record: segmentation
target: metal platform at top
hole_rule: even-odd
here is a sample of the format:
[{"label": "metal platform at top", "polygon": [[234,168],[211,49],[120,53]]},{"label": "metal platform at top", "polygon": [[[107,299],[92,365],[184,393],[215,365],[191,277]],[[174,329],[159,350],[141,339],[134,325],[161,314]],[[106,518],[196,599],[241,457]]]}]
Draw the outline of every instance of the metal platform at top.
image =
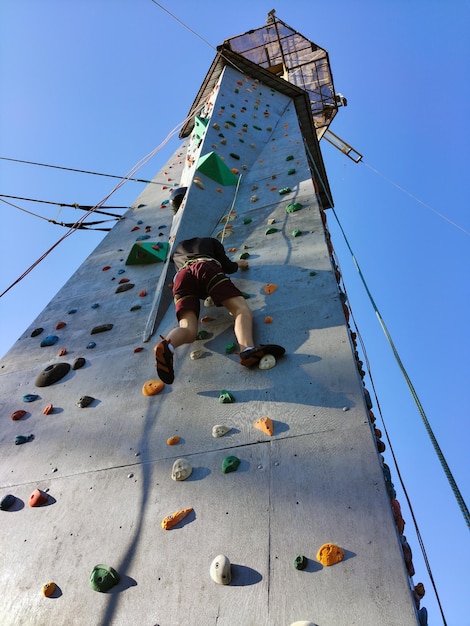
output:
[{"label": "metal platform at top", "polygon": [[275,16],[275,10],[268,12],[266,25],[228,39],[224,41],[224,46],[245,57],[254,63],[308,92],[311,111],[318,139],[322,137],[338,111],[338,107],[346,104],[344,97],[335,93],[328,52],[302,35]]}]

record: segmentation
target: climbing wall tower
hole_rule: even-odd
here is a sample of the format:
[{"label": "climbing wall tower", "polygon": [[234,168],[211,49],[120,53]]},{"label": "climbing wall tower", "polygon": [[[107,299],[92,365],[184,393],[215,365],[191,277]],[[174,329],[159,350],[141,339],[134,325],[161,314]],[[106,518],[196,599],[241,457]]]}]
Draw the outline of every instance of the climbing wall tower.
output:
[{"label": "climbing wall tower", "polygon": [[[133,205],[1,361],[0,379],[2,411],[0,545],[2,554],[0,623],[5,624],[181,625],[287,626],[296,622],[328,626],[416,626],[418,617],[412,593],[412,565],[392,513],[393,488],[374,427],[373,406],[365,389],[327,225],[331,195],[318,143],[341,104],[334,90],[327,53],[270,14],[267,26],[226,41],[220,48],[193,103],[176,152]],[[169,286],[174,271],[169,259],[175,242],[194,235],[219,237],[232,258],[248,257],[250,269],[233,277],[254,312],[256,341],[284,345],[287,354],[270,369],[242,369],[234,352],[233,320],[223,308],[203,307],[198,341],[177,350],[174,385],[159,388],[154,365],[153,344],[176,324]],[[168,531],[161,526],[165,517],[183,509],[188,514]],[[185,465],[187,479],[174,480]]]}]

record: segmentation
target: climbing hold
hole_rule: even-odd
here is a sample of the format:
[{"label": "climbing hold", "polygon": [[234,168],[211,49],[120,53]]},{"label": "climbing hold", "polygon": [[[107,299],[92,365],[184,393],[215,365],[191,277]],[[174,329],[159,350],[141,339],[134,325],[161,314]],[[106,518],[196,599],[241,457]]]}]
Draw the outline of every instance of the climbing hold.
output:
[{"label": "climbing hold", "polygon": [[33,491],[33,492],[30,497],[28,503],[30,507],[38,507],[44,505],[47,501],[48,503],[48,495],[44,492],[38,488]]},{"label": "climbing hold", "polygon": [[258,419],[253,425],[254,427],[263,432],[269,436],[273,436],[274,432],[274,425],[272,419],[266,416],[265,416]]},{"label": "climbing hold", "polygon": [[214,306],[214,302],[212,298],[209,295],[204,301],[204,306],[207,308],[213,307]]},{"label": "climbing hold", "polygon": [[209,336],[209,334],[208,332],[204,330],[199,330],[196,337],[198,340],[205,339]]},{"label": "climbing hold", "polygon": [[308,274],[311,276],[316,276],[317,274],[317,272],[313,271],[312,271]]},{"label": "climbing hold", "polygon": [[42,593],[45,597],[49,597],[54,593],[56,589],[56,585],[53,581],[46,583],[42,588]]},{"label": "climbing hold", "polygon": [[300,620],[302,621],[297,621],[291,624],[290,626],[315,626],[317,625],[310,621]]},{"label": "climbing hold", "polygon": [[285,160],[288,161],[293,160],[294,158],[294,156],[292,155],[288,155]]},{"label": "climbing hold", "polygon": [[77,401],[76,406],[80,408],[85,408],[89,406],[95,399],[95,398],[86,395],[84,396],[83,396]]},{"label": "climbing hold", "polygon": [[300,236],[302,233],[303,232],[299,229],[294,229],[291,234],[293,238]]},{"label": "climbing hold", "polygon": [[34,384],[38,387],[44,387],[48,386],[57,382],[67,375],[71,368],[70,364],[62,362],[51,365],[45,368],[37,377]]},{"label": "climbing hold", "polygon": [[53,411],[54,410],[53,405],[52,403],[48,403],[44,409],[43,408],[42,414],[47,415],[51,414]]},{"label": "climbing hold", "polygon": [[66,355],[67,354],[67,350],[66,347],[62,347],[57,354],[58,357],[61,357]]},{"label": "climbing hold", "polygon": [[164,530],[167,530],[172,528],[185,518],[185,517],[194,510],[190,507],[180,510],[179,510],[174,513],[167,516],[162,520],[161,525]]},{"label": "climbing hold", "polygon": [[[230,169],[215,152],[209,152],[199,158],[196,169],[204,174],[216,182],[225,186],[235,186],[238,182],[238,177],[233,174]],[[232,122],[229,123],[234,126]]]},{"label": "climbing hold", "polygon": [[93,569],[90,578],[90,584],[93,590],[100,592],[106,592],[114,586],[118,584],[120,579],[119,575],[115,569],[109,566],[98,564]]},{"label": "climbing hold", "polygon": [[270,316],[266,316],[264,320],[265,323],[267,324],[271,324],[273,322],[273,318]]},{"label": "climbing hold", "polygon": [[228,391],[226,390],[221,390],[220,394],[219,395],[219,403],[232,403],[234,402],[234,398],[232,394]]},{"label": "climbing hold", "polygon": [[108,323],[110,324],[104,324],[97,326],[96,326],[92,329],[90,334],[96,334],[107,331],[111,330],[113,328],[113,324]]},{"label": "climbing hold", "polygon": [[146,234],[145,235],[141,235],[135,239],[137,240],[135,241],[139,242],[144,241],[150,239],[150,235]]},{"label": "climbing hold", "polygon": [[190,352],[190,359],[192,360],[196,360],[202,357],[205,353],[205,351],[203,350],[195,350]]},{"label": "climbing hold", "polygon": [[209,323],[215,320],[216,319],[210,316],[203,316],[200,321],[202,322],[200,323]]},{"label": "climbing hold", "polygon": [[244,252],[239,255],[239,259],[248,259],[250,256],[251,255],[247,252]]},{"label": "climbing hold", "polygon": [[83,357],[79,357],[73,362],[72,366],[72,370],[76,370],[81,368],[85,365],[86,361]]},{"label": "climbing hold", "polygon": [[292,213],[297,211],[301,209],[304,206],[300,203],[291,203],[286,206],[286,213]]},{"label": "climbing hold", "polygon": [[169,248],[169,244],[166,242],[139,242],[134,244],[126,260],[126,265],[143,265],[164,262],[167,256]]},{"label": "climbing hold", "polygon": [[274,356],[270,354],[266,354],[261,358],[259,362],[258,367],[260,370],[267,370],[271,369],[275,366],[277,362]]},{"label": "climbing hold", "polygon": [[235,456],[229,456],[225,458],[224,459],[222,463],[222,473],[225,473],[224,474],[233,472],[237,470],[240,464],[240,460]]},{"label": "climbing hold", "polygon": [[73,308],[69,310],[68,313],[70,315],[74,314],[78,311],[77,310],[76,308]]},{"label": "climbing hold", "polygon": [[225,353],[227,354],[231,354],[235,353],[238,349],[238,347],[236,343],[232,342],[228,344],[227,344],[225,348]]},{"label": "climbing hold", "polygon": [[308,559],[303,555],[297,555],[294,560],[294,568],[298,570],[303,570],[307,567],[308,561]]},{"label": "climbing hold", "polygon": [[39,397],[38,395],[34,394],[25,394],[22,398],[23,401],[29,403],[30,403],[38,399]]},{"label": "climbing hold", "polygon": [[96,347],[96,342],[92,341],[91,341],[87,344],[86,348],[88,349],[92,349]]},{"label": "climbing hold", "polygon": [[244,218],[243,220],[243,224],[246,225],[250,224],[252,221],[252,219],[250,218]]},{"label": "climbing hold", "polygon": [[279,195],[284,195],[291,192],[291,188],[287,187],[286,187],[279,190]]},{"label": "climbing hold", "polygon": [[294,168],[290,168],[292,169],[289,169],[287,173],[288,175],[292,175],[296,173],[296,169]]},{"label": "climbing hold", "polygon": [[240,156],[238,154],[234,153],[231,153],[228,155],[237,160],[241,159],[240,158]]},{"label": "climbing hold", "polygon": [[231,581],[231,564],[228,558],[224,555],[220,554],[212,561],[210,568],[210,575],[213,581],[218,584],[228,585]]},{"label": "climbing hold", "polygon": [[195,185],[199,188],[203,190],[204,189],[204,185],[202,179],[199,177],[194,177],[193,181],[194,185]]},{"label": "climbing hold", "polygon": [[40,344],[40,347],[46,347],[54,345],[58,340],[58,337],[54,335],[49,335],[43,339]]},{"label": "climbing hold", "polygon": [[164,389],[165,385],[161,380],[157,379],[153,379],[145,382],[142,388],[143,395],[148,396],[153,396],[158,394]]},{"label": "climbing hold", "polygon": [[62,321],[61,321],[59,322],[58,322],[55,329],[58,330],[59,330],[65,327],[66,325],[66,323]]},{"label": "climbing hold", "polygon": [[133,288],[135,285],[131,283],[127,283],[125,284],[119,285],[115,291],[116,295],[118,293],[121,293],[129,290]]},{"label": "climbing hold", "polygon": [[180,458],[175,461],[172,468],[172,472],[171,476],[173,480],[178,481],[183,481],[187,479],[191,475],[192,471],[192,467],[190,463],[186,459]]},{"label": "climbing hold", "polygon": [[135,305],[130,308],[131,313],[132,312],[138,310],[142,308],[141,305]]},{"label": "climbing hold", "polygon": [[91,306],[92,309],[96,309],[99,308],[100,304],[99,303],[95,303],[92,305]]},{"label": "climbing hold", "polygon": [[35,337],[42,333],[44,329],[42,328],[35,328],[37,329],[33,330],[30,336],[33,337]]},{"label": "climbing hold", "polygon": [[12,507],[16,500],[15,496],[11,494],[8,494],[4,496],[0,502],[0,510],[8,510]]},{"label": "climbing hold", "polygon": [[212,436],[215,438],[219,438],[223,436],[228,433],[231,429],[231,427],[224,425],[214,425],[212,429]]},{"label": "climbing hold", "polygon": [[11,414],[11,418],[13,421],[17,421],[19,420],[27,414],[27,412],[23,410],[17,410]]},{"label": "climbing hold", "polygon": [[118,284],[124,284],[130,282],[130,279],[126,277],[124,277],[119,280]]},{"label": "climbing hold", "polygon": [[112,266],[106,265],[108,266],[104,266],[102,269],[102,271],[107,271],[112,268],[110,267]]},{"label": "climbing hold", "polygon": [[167,445],[177,445],[180,441],[181,440],[180,436],[175,435],[170,437],[166,440]]},{"label": "climbing hold", "polygon": [[317,554],[317,560],[321,562],[324,566],[330,566],[343,560],[344,556],[344,551],[338,546],[331,543],[327,543],[321,546]]},{"label": "climbing hold", "polygon": [[144,348],[140,346],[135,348],[134,348],[133,352],[136,353],[138,353],[144,350]]},{"label": "climbing hold", "polygon": [[263,291],[268,295],[270,295],[276,291],[277,287],[277,285],[276,284],[268,283],[263,287]]},{"label": "climbing hold", "polygon": [[274,227],[270,227],[265,231],[265,235],[273,234],[279,231],[280,230]]}]

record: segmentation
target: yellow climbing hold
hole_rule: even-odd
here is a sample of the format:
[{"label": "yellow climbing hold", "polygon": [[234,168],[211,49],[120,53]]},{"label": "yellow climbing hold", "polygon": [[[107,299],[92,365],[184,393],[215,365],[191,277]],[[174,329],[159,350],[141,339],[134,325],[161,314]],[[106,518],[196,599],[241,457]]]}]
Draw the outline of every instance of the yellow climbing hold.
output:
[{"label": "yellow climbing hold", "polygon": [[330,566],[343,560],[344,558],[344,551],[338,546],[334,544],[330,543],[325,543],[319,550],[317,554],[317,560],[321,562],[324,566]]},{"label": "yellow climbing hold", "polygon": [[143,395],[148,396],[153,396],[158,394],[164,389],[165,385],[161,380],[156,379],[152,379],[145,382],[142,388]]},{"label": "yellow climbing hold", "polygon": [[56,588],[56,584],[53,582],[47,582],[42,588],[42,593],[45,597],[49,597],[55,592]]},{"label": "yellow climbing hold", "polygon": [[273,436],[274,432],[274,425],[272,419],[266,416],[260,418],[255,422],[253,426],[259,430],[263,432],[269,436]]}]

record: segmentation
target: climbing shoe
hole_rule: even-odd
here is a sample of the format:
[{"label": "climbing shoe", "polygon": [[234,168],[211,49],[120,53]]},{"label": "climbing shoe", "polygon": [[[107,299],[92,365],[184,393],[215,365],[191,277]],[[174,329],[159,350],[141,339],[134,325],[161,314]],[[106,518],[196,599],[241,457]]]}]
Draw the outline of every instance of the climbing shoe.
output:
[{"label": "climbing shoe", "polygon": [[281,357],[285,354],[285,348],[279,345],[273,344],[268,344],[264,345],[254,346],[256,347],[243,351],[239,354],[240,358],[240,363],[244,366],[249,368],[259,363],[262,357],[269,354],[273,356],[277,359]]},{"label": "climbing shoe", "polygon": [[169,342],[161,336],[162,340],[155,347],[156,368],[159,377],[165,384],[172,384],[174,380],[173,355],[169,347]]}]

